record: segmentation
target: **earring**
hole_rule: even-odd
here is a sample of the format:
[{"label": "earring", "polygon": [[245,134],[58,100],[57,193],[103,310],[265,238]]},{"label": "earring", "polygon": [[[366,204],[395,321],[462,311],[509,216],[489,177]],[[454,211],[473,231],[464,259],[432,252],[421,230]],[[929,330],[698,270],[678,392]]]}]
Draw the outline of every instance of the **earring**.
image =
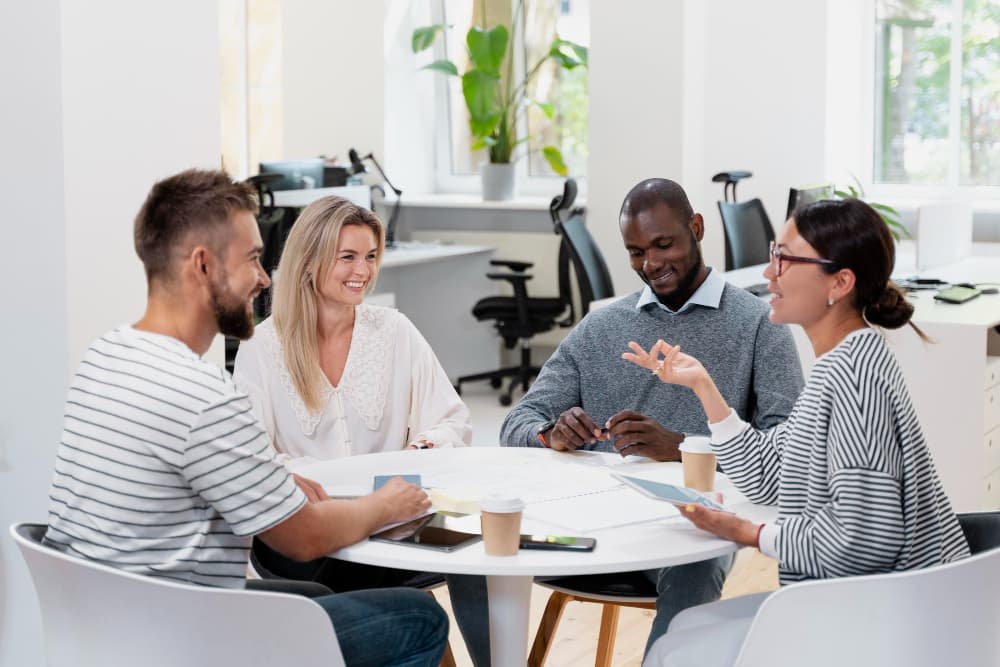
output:
[{"label": "earring", "polygon": [[828,308],[833,306],[835,302],[833,298],[831,297],[829,297],[827,301]]}]

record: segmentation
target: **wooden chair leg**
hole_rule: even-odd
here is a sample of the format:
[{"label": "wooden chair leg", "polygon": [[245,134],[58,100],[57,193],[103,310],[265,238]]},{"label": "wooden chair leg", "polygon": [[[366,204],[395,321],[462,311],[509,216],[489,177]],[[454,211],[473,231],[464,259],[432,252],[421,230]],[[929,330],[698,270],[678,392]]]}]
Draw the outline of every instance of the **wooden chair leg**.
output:
[{"label": "wooden chair leg", "polygon": [[450,642],[446,644],[444,652],[440,663],[440,667],[456,667],[456,663],[452,651],[451,647]]},{"label": "wooden chair leg", "polygon": [[[440,663],[440,667],[456,667],[455,659],[449,642],[446,643],[444,652]],[[432,590],[427,590],[427,593],[436,600]]]},{"label": "wooden chair leg", "polygon": [[527,667],[542,667],[549,651],[554,634],[567,603],[573,600],[573,596],[555,590],[550,596],[546,606],[528,657]]},{"label": "wooden chair leg", "polygon": [[595,667],[610,667],[612,660],[619,614],[620,608],[617,604],[611,603],[605,603],[603,606],[597,650],[595,661]]}]

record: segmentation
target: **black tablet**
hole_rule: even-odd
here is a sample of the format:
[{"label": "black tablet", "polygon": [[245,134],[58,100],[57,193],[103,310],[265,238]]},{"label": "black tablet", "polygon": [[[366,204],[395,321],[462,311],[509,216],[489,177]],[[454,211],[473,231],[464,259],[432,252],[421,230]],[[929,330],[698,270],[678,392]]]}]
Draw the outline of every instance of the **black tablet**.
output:
[{"label": "black tablet", "polygon": [[448,526],[449,522],[454,520],[455,514],[433,513],[375,534],[370,537],[371,540],[407,545],[447,552],[450,552],[481,540],[481,535],[456,530]]}]

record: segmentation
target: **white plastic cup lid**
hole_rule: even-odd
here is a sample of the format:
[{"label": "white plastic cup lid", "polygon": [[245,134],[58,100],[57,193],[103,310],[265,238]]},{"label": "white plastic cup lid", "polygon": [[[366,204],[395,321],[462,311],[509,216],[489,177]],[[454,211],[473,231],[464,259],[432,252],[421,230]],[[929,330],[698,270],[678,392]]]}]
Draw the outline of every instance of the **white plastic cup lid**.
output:
[{"label": "white plastic cup lid", "polygon": [[519,512],[524,509],[524,503],[521,498],[513,496],[509,496],[498,494],[491,494],[480,499],[480,510],[493,513],[510,513]]},{"label": "white plastic cup lid", "polygon": [[703,454],[711,454],[712,450],[709,437],[705,436],[697,436],[689,435],[679,444],[679,450],[685,452]]}]

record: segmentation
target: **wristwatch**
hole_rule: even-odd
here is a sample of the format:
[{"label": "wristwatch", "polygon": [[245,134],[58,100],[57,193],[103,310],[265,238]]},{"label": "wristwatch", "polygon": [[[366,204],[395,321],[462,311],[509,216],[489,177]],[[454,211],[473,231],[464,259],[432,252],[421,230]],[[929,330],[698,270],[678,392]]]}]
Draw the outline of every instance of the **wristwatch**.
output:
[{"label": "wristwatch", "polygon": [[539,426],[536,431],[536,436],[543,446],[548,447],[550,446],[545,434],[555,426],[556,422],[555,420],[548,420]]}]

